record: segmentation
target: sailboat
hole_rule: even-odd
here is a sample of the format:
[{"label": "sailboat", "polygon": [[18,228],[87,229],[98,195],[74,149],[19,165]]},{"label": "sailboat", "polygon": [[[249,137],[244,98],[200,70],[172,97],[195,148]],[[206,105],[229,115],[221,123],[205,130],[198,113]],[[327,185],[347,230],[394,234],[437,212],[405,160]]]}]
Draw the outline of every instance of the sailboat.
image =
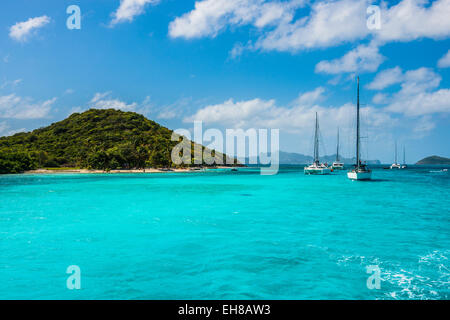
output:
[{"label": "sailboat", "polygon": [[338,127],[337,136],[337,145],[336,158],[332,165],[332,169],[335,170],[343,170],[344,168],[344,164],[340,161],[339,148],[340,145],[339,140],[339,129]]},{"label": "sailboat", "polygon": [[312,174],[317,175],[321,175],[330,174],[331,170],[327,165],[320,163],[319,158],[319,129],[318,116],[316,111],[315,131],[314,140],[314,161],[311,165],[304,167],[304,173],[310,175]]},{"label": "sailboat", "polygon": [[403,169],[407,168],[407,165],[405,159],[405,145],[403,148],[403,163],[401,167]]},{"label": "sailboat", "polygon": [[371,180],[372,171],[368,168],[366,164],[362,163],[360,156],[360,113],[359,90],[359,77],[357,77],[357,119],[356,142],[356,163],[353,168],[347,174],[348,178],[352,180]]},{"label": "sailboat", "polygon": [[397,158],[397,140],[395,143],[395,159],[394,163],[390,166],[390,169],[401,169],[401,165],[398,163]]}]

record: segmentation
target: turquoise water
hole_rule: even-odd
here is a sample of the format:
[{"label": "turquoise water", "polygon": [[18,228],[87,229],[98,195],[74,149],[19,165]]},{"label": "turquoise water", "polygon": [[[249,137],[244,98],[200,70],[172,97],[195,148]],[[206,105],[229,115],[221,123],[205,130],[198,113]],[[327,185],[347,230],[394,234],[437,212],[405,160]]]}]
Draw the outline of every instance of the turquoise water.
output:
[{"label": "turquoise water", "polygon": [[[284,167],[277,176],[261,176],[256,169],[242,169],[238,172],[218,171],[187,173],[140,174],[109,174],[12,175],[0,176],[0,299],[450,299],[450,173],[429,173],[436,169],[416,168],[399,171],[375,169],[372,182],[353,182],[348,180],[343,172],[328,176],[305,176],[300,167]],[[81,270],[81,290],[67,290],[66,285],[66,267],[77,264]],[[381,289],[369,290],[366,283],[369,276],[365,268],[375,264],[381,269]]]}]

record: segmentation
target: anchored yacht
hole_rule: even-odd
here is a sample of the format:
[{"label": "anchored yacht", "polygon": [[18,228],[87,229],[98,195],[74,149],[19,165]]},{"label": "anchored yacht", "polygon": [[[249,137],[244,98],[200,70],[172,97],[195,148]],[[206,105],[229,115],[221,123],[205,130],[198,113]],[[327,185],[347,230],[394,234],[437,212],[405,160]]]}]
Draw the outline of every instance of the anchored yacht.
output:
[{"label": "anchored yacht", "polygon": [[353,168],[347,174],[348,178],[352,180],[371,180],[372,171],[368,168],[366,164],[361,161],[360,156],[360,112],[359,89],[359,76],[357,79],[357,119],[356,142],[356,163]]},{"label": "anchored yacht", "polygon": [[408,168],[407,167],[407,165],[405,159],[405,145],[403,148],[403,163],[401,168],[404,169]]},{"label": "anchored yacht", "polygon": [[337,145],[336,158],[332,165],[332,169],[335,170],[342,170],[344,169],[344,165],[340,160],[339,149],[340,145],[339,136],[339,129],[338,127],[337,136]]},{"label": "anchored yacht", "polygon": [[402,166],[398,163],[397,158],[397,140],[395,143],[395,159],[394,163],[390,166],[390,169],[402,169]]},{"label": "anchored yacht", "polygon": [[326,164],[320,163],[319,156],[319,129],[318,116],[316,111],[315,133],[314,138],[314,161],[311,165],[304,167],[304,173],[310,175],[312,174],[317,175],[321,175],[330,174],[331,170]]}]

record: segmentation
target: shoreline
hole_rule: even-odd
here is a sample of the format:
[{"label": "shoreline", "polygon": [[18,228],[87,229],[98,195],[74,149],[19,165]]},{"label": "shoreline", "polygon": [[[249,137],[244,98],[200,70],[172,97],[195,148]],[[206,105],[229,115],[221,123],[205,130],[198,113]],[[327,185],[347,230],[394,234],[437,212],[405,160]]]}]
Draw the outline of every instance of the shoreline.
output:
[{"label": "shoreline", "polygon": [[207,170],[226,169],[231,169],[234,167],[218,166],[220,167],[202,168],[177,168],[166,170],[168,169],[157,169],[153,168],[141,169],[121,169],[105,171],[104,170],[88,169],[41,169],[31,170],[23,172],[23,174],[60,174],[58,173],[67,174],[71,174],[75,173],[80,174],[104,174],[108,173],[112,174],[127,173],[175,173],[198,172],[202,172]]}]

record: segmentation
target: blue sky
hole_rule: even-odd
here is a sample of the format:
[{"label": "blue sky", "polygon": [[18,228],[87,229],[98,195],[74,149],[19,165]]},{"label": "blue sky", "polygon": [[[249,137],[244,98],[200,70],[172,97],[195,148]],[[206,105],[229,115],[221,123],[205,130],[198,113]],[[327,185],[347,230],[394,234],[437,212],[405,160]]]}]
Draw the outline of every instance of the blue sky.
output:
[{"label": "blue sky", "polygon": [[[406,146],[408,163],[433,154],[449,157],[450,69],[450,0],[423,1],[409,0],[383,2],[358,0],[311,1],[297,0],[272,1],[258,0],[136,0],[26,1],[2,1],[0,13],[0,136],[20,131],[28,131],[63,119],[73,112],[86,110],[91,107],[104,108],[111,107],[138,112],[172,129],[192,127],[192,119],[203,120],[205,127],[230,128],[280,128],[280,150],[312,154],[313,113],[319,112],[323,142],[322,153],[334,153],[337,126],[341,128],[344,157],[353,155],[354,105],[356,101],[356,74],[361,77],[361,93],[367,157],[392,163],[394,143],[398,139],[399,148]],[[66,7],[77,4],[81,10],[81,29],[68,30]],[[380,29],[368,29],[366,8],[372,4],[379,5],[381,21]]]}]

